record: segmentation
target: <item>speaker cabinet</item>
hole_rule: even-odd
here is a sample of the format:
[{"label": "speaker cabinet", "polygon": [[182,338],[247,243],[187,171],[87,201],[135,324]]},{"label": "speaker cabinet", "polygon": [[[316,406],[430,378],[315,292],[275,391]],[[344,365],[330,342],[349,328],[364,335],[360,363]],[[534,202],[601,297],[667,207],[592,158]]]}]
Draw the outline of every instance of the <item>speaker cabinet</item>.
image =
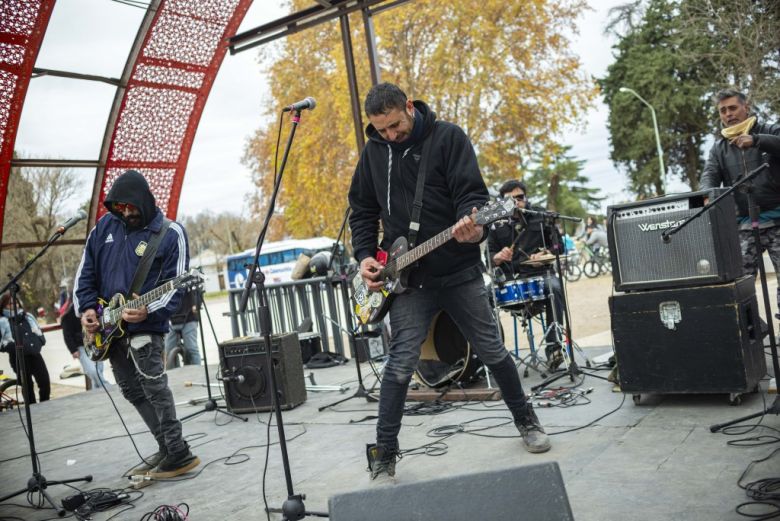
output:
[{"label": "speaker cabinet", "polygon": [[734,197],[731,193],[714,207],[693,221],[666,242],[662,238],[662,232],[676,227],[704,206],[706,197],[713,200],[722,193],[722,188],[651,199],[633,203],[609,206],[608,211],[608,236],[614,283],[617,291],[627,291],[668,288],[729,282],[742,275],[742,261],[737,229],[737,222]]},{"label": "speaker cabinet", "polygon": [[[264,337],[239,337],[219,344],[220,365],[225,387],[225,397],[228,410],[234,413],[247,413],[272,410],[273,405],[271,376],[268,365]],[[307,397],[304,379],[300,344],[296,333],[286,333],[278,335],[274,335],[271,340],[271,352],[277,385],[280,393],[279,402],[282,409],[291,409],[305,402]]]},{"label": "speaker cabinet", "polygon": [[766,362],[762,342],[761,328],[755,292],[755,280],[751,275],[727,284],[699,287],[617,294],[609,298],[612,331],[621,387],[624,392],[639,393],[742,393],[752,391],[766,372]]},{"label": "speaker cabinet", "polygon": [[379,487],[332,496],[329,501],[329,520],[334,521],[451,521],[496,520],[573,521],[573,516],[557,462],[547,462],[538,464],[460,476],[452,476],[434,480],[396,485],[391,487]]}]

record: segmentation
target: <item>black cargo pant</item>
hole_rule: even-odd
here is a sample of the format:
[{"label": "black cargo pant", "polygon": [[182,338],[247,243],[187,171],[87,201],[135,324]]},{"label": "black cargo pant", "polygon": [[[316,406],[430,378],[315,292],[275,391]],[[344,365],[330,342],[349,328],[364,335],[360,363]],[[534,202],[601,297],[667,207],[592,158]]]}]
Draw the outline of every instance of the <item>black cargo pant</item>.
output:
[{"label": "black cargo pant", "polygon": [[115,378],[123,396],[134,406],[157,441],[159,448],[170,453],[178,453],[187,448],[183,439],[181,422],[177,419],[173,397],[168,385],[167,374],[164,374],[163,354],[164,350],[163,336],[158,334],[137,334],[118,339],[109,347],[109,358]]}]

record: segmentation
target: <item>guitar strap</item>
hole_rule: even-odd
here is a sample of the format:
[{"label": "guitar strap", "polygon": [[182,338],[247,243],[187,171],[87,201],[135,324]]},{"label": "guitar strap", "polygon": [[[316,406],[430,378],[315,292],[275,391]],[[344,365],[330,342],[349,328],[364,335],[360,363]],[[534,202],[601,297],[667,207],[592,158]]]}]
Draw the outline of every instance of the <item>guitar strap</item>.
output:
[{"label": "guitar strap", "polygon": [[434,122],[434,127],[425,139],[423,143],[420,166],[418,171],[418,175],[409,228],[408,245],[409,250],[415,247],[417,236],[420,226],[420,217],[422,206],[422,201],[424,189],[424,185],[427,172],[427,165],[433,136],[437,125]]},{"label": "guitar strap", "polygon": [[155,256],[156,252],[172,221],[166,217],[163,217],[163,221],[160,229],[157,233],[152,235],[150,240],[140,260],[135,273],[128,295],[129,298],[135,293],[139,293],[143,284],[147,277]]}]

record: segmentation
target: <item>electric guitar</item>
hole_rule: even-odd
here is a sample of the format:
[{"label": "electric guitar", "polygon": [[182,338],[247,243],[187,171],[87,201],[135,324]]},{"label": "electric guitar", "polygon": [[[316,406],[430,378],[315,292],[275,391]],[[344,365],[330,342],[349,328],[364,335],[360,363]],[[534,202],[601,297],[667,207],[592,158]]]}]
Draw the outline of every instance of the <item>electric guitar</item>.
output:
[{"label": "electric guitar", "polygon": [[89,333],[84,329],[84,343],[86,352],[91,361],[101,361],[107,358],[110,345],[116,339],[124,336],[125,332],[123,327],[124,323],[121,317],[124,309],[138,309],[151,303],[172,291],[182,288],[192,288],[200,285],[203,281],[203,276],[198,270],[194,269],[173,279],[132,300],[126,301],[125,296],[120,293],[115,294],[109,301],[98,299],[97,313],[99,325],[99,330],[94,333]]},{"label": "electric guitar", "polygon": [[[352,279],[354,311],[359,322],[363,325],[372,324],[380,321],[388,311],[393,297],[405,291],[408,274],[407,268],[426,255],[452,239],[454,225],[409,251],[407,239],[400,236],[392,245],[388,253],[388,260],[380,274],[380,280],[384,280],[384,285],[379,292],[371,292],[362,277],[359,269]],[[486,225],[500,219],[509,217],[515,212],[515,204],[513,198],[505,198],[487,204],[473,216],[474,222],[479,225]]]}]

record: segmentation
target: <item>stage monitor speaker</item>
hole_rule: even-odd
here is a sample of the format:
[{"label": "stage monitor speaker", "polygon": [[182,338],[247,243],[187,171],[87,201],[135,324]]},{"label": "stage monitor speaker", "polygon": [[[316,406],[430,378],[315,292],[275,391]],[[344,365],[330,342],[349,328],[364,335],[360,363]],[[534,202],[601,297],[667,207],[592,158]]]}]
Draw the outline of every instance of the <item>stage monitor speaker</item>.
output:
[{"label": "stage monitor speaker", "polygon": [[754,390],[766,372],[766,361],[763,349],[761,328],[755,292],[755,279],[751,276],[745,276],[732,283],[709,286],[617,294],[609,298],[612,331],[621,389],[630,393],[744,393]]},{"label": "stage monitor speaker", "polygon": [[[222,377],[224,381],[226,403],[228,410],[234,413],[247,413],[271,410],[273,406],[271,376],[268,366],[264,338],[258,336],[240,337],[218,344]],[[300,344],[296,333],[285,333],[271,337],[271,355],[276,372],[275,375],[280,394],[279,402],[282,409],[291,409],[305,402],[307,397],[304,378]]]},{"label": "stage monitor speaker", "polygon": [[460,476],[452,476],[433,480],[351,492],[331,497],[329,501],[329,520],[334,521],[455,521],[526,519],[536,521],[570,521],[574,519],[557,462],[547,462],[538,464]]},{"label": "stage monitor speaker", "polygon": [[724,189],[702,191],[668,196],[632,203],[609,206],[608,211],[608,238],[614,283],[617,291],[645,290],[729,282],[742,275],[742,261],[737,228],[735,199],[731,193],[715,206],[664,242],[661,233],[675,227],[705,205],[705,196],[713,201]]}]

